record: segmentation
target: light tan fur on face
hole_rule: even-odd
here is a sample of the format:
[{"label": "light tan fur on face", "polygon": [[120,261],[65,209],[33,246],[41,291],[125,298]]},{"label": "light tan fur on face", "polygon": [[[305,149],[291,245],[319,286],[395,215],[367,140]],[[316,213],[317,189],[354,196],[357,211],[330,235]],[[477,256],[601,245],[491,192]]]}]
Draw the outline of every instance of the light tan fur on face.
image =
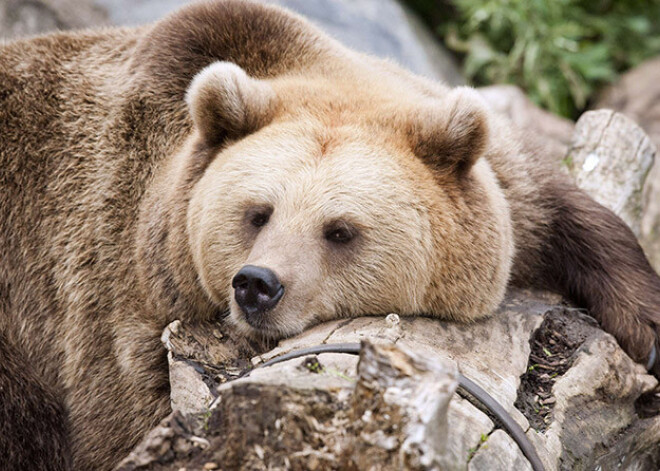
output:
[{"label": "light tan fur on face", "polygon": [[[280,109],[272,124],[219,151],[193,191],[188,216],[188,232],[194,260],[203,286],[219,306],[230,306],[232,321],[244,332],[273,336],[292,335],[314,322],[343,316],[397,312],[404,314],[425,313],[470,320],[487,314],[499,303],[506,286],[513,249],[508,206],[487,161],[476,162],[488,139],[485,110],[470,90],[456,90],[438,108],[435,129],[427,113],[420,120],[411,113],[408,123],[379,118],[383,113],[371,96],[359,101],[342,98],[347,89],[321,80],[305,80],[282,78],[270,85],[263,81],[258,87],[275,91]],[[268,315],[268,326],[257,333],[247,324],[234,300],[230,279],[246,264],[272,269],[285,287],[285,296]],[[323,239],[323,227],[334,221],[343,221],[358,230],[358,238],[346,247],[337,247]],[[227,80],[204,71],[195,80],[188,100],[202,102],[195,88],[216,89],[215,96],[221,96]],[[258,231],[249,226],[246,217],[254,207],[274,210],[268,225]],[[419,159],[411,154],[411,148],[418,152],[421,139],[426,149]],[[489,252],[487,257],[475,256],[474,248]],[[472,193],[466,202],[463,185]],[[444,179],[445,187],[438,188],[438,178]],[[390,98],[381,100],[392,106]]]},{"label": "light tan fur on face", "polygon": [[[197,185],[192,196],[188,219],[188,227],[194,259],[204,286],[220,304],[231,300],[231,319],[245,331],[249,329],[233,299],[230,279],[245,264],[268,267],[276,273],[285,287],[285,296],[269,315],[273,327],[266,334],[281,336],[298,332],[314,321],[354,314],[388,312],[395,304],[407,312],[415,312],[422,304],[428,284],[428,264],[432,247],[429,222],[423,202],[401,177],[402,171],[395,162],[388,162],[388,148],[376,148],[353,127],[325,130],[319,124],[276,123],[221,152]],[[334,246],[324,239],[324,226],[339,219],[358,229],[358,237],[346,247]],[[259,231],[248,228],[244,215],[251,207],[272,206],[273,213],[268,224]],[[324,142],[328,137],[338,143],[323,152]],[[372,172],[375,164],[382,170],[377,173]],[[268,152],[264,153],[264,143],[268,143]],[[404,244],[409,250],[398,250]]]}]

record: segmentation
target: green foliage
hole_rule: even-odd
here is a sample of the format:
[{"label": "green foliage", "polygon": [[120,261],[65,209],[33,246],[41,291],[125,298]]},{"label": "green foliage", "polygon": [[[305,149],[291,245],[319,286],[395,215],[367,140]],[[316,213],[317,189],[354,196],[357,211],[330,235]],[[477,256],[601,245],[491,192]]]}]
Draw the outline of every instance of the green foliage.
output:
[{"label": "green foliage", "polygon": [[457,15],[442,26],[447,44],[455,50],[465,54],[464,73],[476,85],[499,83],[512,83],[521,86],[536,103],[564,116],[573,117],[585,107],[589,98],[598,87],[613,80],[619,73],[660,52],[660,0],[453,0]]}]

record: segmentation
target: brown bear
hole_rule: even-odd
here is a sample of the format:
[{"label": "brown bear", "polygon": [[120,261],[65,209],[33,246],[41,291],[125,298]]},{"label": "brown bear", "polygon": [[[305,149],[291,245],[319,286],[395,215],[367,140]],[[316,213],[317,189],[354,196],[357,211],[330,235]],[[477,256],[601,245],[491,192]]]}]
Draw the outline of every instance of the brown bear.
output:
[{"label": "brown bear", "polygon": [[214,320],[228,313],[232,326],[248,336],[289,336],[316,322],[343,316],[397,312],[469,321],[492,313],[509,283],[556,290],[588,310],[634,359],[660,372],[655,356],[660,328],[660,282],[626,225],[543,163],[545,159],[524,149],[524,139],[507,123],[491,115],[473,90],[449,88],[414,76],[388,63],[347,50],[299,17],[278,8],[231,0],[191,6],[150,27],[53,34],[1,46],[0,64],[0,458],[5,469],[109,469],[169,411],[166,353],[158,340],[164,327],[173,320]]}]

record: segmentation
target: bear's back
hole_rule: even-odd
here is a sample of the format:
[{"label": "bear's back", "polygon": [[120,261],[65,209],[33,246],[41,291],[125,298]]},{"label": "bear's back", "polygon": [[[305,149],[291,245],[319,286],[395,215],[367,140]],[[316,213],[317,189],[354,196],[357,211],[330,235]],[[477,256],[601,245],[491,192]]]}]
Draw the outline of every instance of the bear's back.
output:
[{"label": "bear's back", "polygon": [[103,145],[103,133],[113,106],[113,98],[101,90],[111,88],[112,75],[126,60],[127,54],[119,52],[130,44],[134,33],[108,30],[100,33],[65,33],[21,41],[2,46],[0,53],[0,217],[3,222],[0,232],[0,284],[9,309],[0,316],[0,330],[10,337],[20,335],[24,339],[34,339],[37,346],[26,350],[49,371],[48,377],[55,379],[56,375],[48,350],[58,351],[56,339],[61,316],[57,291],[66,282],[57,275],[66,271],[65,262],[73,246],[89,238],[90,205],[101,206],[101,193],[92,194],[90,188],[97,187],[101,170],[97,157]]}]

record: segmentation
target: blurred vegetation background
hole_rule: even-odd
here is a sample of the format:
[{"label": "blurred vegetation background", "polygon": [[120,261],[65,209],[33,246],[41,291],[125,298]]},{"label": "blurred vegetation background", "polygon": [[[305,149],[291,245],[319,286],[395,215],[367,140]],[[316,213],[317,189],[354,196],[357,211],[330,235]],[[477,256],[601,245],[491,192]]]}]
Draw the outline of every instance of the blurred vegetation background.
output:
[{"label": "blurred vegetation background", "polygon": [[472,85],[487,85],[495,83],[508,83],[520,86],[535,103],[551,111],[569,118],[576,118],[587,106],[601,87],[615,80],[618,75],[648,58],[660,54],[660,0],[404,0],[408,5],[422,16],[448,48],[454,51],[462,61],[464,74]]}]

